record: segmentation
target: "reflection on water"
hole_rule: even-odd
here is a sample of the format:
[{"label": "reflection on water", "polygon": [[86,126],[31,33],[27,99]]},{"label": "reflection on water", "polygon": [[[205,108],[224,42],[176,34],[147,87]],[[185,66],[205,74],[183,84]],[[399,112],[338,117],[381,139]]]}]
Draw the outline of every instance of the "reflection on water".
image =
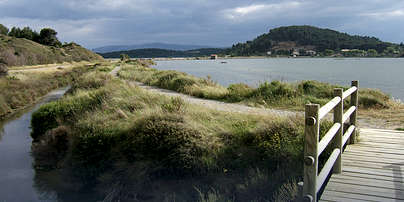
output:
[{"label": "reflection on water", "polygon": [[52,184],[52,181],[57,181],[57,175],[53,175],[49,173],[36,173],[32,166],[33,160],[30,153],[32,140],[30,136],[31,129],[30,128],[31,114],[43,104],[56,100],[63,96],[70,87],[66,87],[49,93],[40,103],[33,107],[27,109],[11,117],[4,121],[0,122],[0,202],[27,201],[31,202],[44,201],[59,201],[61,194],[56,192],[54,187],[49,187],[48,184]]}]

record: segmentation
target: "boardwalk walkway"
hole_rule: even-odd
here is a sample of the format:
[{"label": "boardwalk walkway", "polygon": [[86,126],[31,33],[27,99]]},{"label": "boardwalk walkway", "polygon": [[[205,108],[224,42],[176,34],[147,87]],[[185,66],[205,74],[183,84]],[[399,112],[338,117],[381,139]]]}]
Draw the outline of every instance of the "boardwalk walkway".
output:
[{"label": "boardwalk walkway", "polygon": [[342,155],[342,174],[333,174],[322,195],[319,201],[380,201],[385,202],[394,201],[404,201],[404,132],[393,131],[389,130],[365,129],[361,129],[359,142],[352,145],[348,145],[345,151]]}]

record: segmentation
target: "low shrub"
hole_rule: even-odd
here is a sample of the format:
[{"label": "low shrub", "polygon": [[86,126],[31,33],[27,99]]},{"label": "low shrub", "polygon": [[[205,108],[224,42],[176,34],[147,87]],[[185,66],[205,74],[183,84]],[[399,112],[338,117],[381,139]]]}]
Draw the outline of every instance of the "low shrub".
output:
[{"label": "low shrub", "polygon": [[334,88],[337,88],[337,86],[317,81],[310,80],[308,81],[303,81],[298,84],[298,91],[303,95],[311,96],[315,96],[317,98],[333,98],[334,96]]},{"label": "low shrub", "polygon": [[241,83],[238,84],[232,84],[226,89],[228,89],[228,93],[227,100],[231,102],[239,102],[243,100],[251,97],[254,89],[245,84]]},{"label": "low shrub", "polygon": [[110,82],[112,79],[112,75],[108,74],[109,73],[97,72],[92,72],[88,74],[86,74],[78,78],[77,80],[72,86],[71,90],[74,91],[77,89],[97,89],[106,85],[106,83]]},{"label": "low shrub", "polygon": [[31,125],[32,129],[31,136],[36,142],[41,135],[45,134],[45,132],[58,126],[58,121],[70,121],[76,117],[78,113],[83,113],[86,111],[91,110],[100,105],[105,97],[107,92],[105,90],[93,91],[95,92],[84,93],[79,96],[73,97],[55,102],[53,102],[43,105],[36,111],[32,115]]},{"label": "low shrub", "polygon": [[272,81],[271,83],[265,82],[261,84],[260,84],[258,88],[254,90],[253,95],[256,97],[260,97],[265,99],[266,100],[272,100],[283,97],[290,98],[296,97],[297,93],[295,89],[294,90],[290,84],[289,84],[278,81]]},{"label": "low shrub", "polygon": [[136,123],[131,133],[136,136],[135,147],[140,148],[140,152],[147,158],[158,160],[167,168],[176,172],[181,172],[181,174],[188,171],[193,171],[201,169],[201,157],[203,150],[200,143],[201,135],[198,131],[187,125],[184,119],[180,116],[171,114],[161,115],[156,114],[154,115],[150,115],[140,119]]},{"label": "low shrub", "polygon": [[174,86],[171,85],[172,80],[173,80],[179,77],[180,76],[184,75],[184,73],[182,73],[174,71],[159,71],[161,72],[157,72],[154,76],[156,77],[156,82],[155,80],[154,85],[158,86],[162,88],[174,90],[176,90],[177,89],[172,89],[170,88]]},{"label": "low shrub", "polygon": [[162,104],[161,109],[162,107],[163,112],[174,113],[179,113],[184,111],[184,107],[185,103],[184,100],[179,97],[175,97],[170,99],[170,102]]},{"label": "low shrub", "polygon": [[359,92],[359,104],[361,107],[368,108],[389,108],[388,102],[389,104],[390,97],[379,90],[369,89],[361,89]]},{"label": "low shrub", "polygon": [[184,92],[186,87],[189,86],[191,86],[197,83],[196,79],[194,79],[189,77],[183,76],[179,76],[181,77],[176,78],[171,81],[170,80],[170,85],[169,89],[174,90],[180,92]]}]

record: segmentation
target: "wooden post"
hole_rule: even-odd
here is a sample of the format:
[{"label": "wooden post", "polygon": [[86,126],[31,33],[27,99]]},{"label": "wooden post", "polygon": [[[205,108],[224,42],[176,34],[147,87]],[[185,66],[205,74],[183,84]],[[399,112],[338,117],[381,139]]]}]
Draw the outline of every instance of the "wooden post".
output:
[{"label": "wooden post", "polygon": [[343,119],[343,102],[344,104],[343,97],[343,89],[339,88],[335,88],[337,89],[334,89],[334,96],[342,98],[339,104],[335,106],[334,111],[334,124],[338,122],[341,126],[334,138],[333,147],[333,148],[337,148],[340,149],[340,153],[338,158],[335,163],[333,169],[333,173],[340,174],[342,171],[342,157],[341,159],[342,153],[342,145],[344,129],[344,124],[342,123]]},{"label": "wooden post", "polygon": [[356,140],[357,132],[357,116],[359,104],[359,82],[357,81],[352,81],[352,86],[358,87],[357,88],[357,90],[353,93],[351,95],[351,100],[350,104],[351,106],[355,106],[356,108],[355,112],[352,113],[350,117],[350,125],[354,125],[355,127],[355,128],[350,138],[349,143],[350,144],[355,144]]},{"label": "wooden post", "polygon": [[320,122],[319,119],[319,113],[320,105],[316,104],[307,104],[305,108],[305,128],[304,163],[304,173],[303,196],[303,200],[309,202],[317,202],[317,186],[318,164],[318,153],[319,131]]}]

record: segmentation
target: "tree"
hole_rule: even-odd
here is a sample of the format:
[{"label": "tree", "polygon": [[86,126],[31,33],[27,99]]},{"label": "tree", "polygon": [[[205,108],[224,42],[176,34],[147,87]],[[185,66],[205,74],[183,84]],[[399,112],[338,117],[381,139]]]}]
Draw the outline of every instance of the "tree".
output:
[{"label": "tree", "polygon": [[21,31],[20,36],[21,38],[25,38],[29,40],[36,41],[38,42],[39,38],[39,34],[35,31],[34,31],[29,27],[24,27]]},{"label": "tree", "polygon": [[18,38],[21,38],[21,29],[17,27],[12,27],[9,33],[7,34],[10,36]]},{"label": "tree", "polygon": [[59,47],[62,45],[60,41],[56,38],[57,33],[56,31],[50,28],[45,28],[41,30],[39,36],[39,43],[43,44],[44,45],[50,46]]},{"label": "tree", "polygon": [[1,24],[0,25],[0,34],[7,35],[9,31],[9,29],[5,26]]}]

